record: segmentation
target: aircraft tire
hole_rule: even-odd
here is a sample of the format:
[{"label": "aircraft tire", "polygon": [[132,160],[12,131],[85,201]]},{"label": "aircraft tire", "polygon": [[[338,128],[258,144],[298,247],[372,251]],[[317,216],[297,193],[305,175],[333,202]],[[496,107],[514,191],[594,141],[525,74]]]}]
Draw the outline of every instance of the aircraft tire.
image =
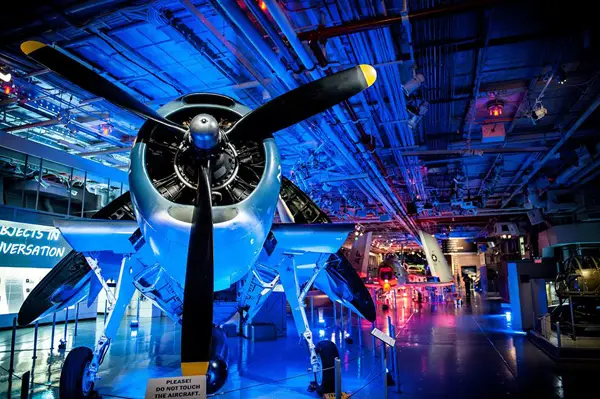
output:
[{"label": "aircraft tire", "polygon": [[93,353],[91,349],[87,347],[77,347],[69,352],[63,365],[61,372],[59,388],[59,399],[81,399],[90,397],[93,390],[94,382],[86,383],[87,387],[84,387],[84,377],[93,357]]},{"label": "aircraft tire", "polygon": [[316,376],[317,393],[321,396],[325,394],[335,392],[335,378],[334,361],[339,355],[338,349],[335,343],[327,340],[318,342],[315,349],[321,364],[321,368],[326,371],[319,371],[320,375]]}]

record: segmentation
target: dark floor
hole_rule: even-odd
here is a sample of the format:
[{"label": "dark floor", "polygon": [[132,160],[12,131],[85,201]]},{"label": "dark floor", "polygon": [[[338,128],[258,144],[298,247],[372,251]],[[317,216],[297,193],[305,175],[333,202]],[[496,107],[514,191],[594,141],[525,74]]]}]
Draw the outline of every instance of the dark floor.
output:
[{"label": "dark floor", "polygon": [[[462,398],[519,397],[552,398],[572,398],[585,392],[594,392],[599,369],[589,364],[557,367],[522,335],[510,331],[510,316],[499,309],[493,312],[476,298],[473,303],[457,308],[451,305],[429,305],[415,306],[406,299],[399,302],[398,310],[387,312],[378,319],[378,327],[387,332],[385,316],[391,315],[400,330],[397,344],[399,355],[400,386],[402,393],[398,395],[396,387],[389,387],[388,397],[425,398],[450,397]],[[316,394],[305,391],[310,378],[306,351],[301,347],[290,318],[288,326],[288,337],[268,342],[253,342],[239,338],[230,338],[230,376],[219,396],[226,398],[316,398]],[[102,366],[97,388],[104,397],[143,398],[148,378],[174,376],[179,374],[179,331],[168,319],[145,319],[137,331],[131,330],[125,321]],[[358,334],[358,319],[354,319],[352,344],[340,343],[340,320],[335,334],[330,309],[326,309],[325,325],[315,321],[313,332],[317,340],[337,338],[342,362],[343,390],[358,398],[384,398],[381,358],[372,352],[371,324],[363,321]],[[65,356],[56,350],[50,355],[50,327],[42,327],[40,331],[33,398],[56,398],[60,368]],[[20,375],[32,367],[33,333],[29,328],[17,331],[16,375]],[[73,325],[69,327],[69,350],[74,345],[91,345],[101,332],[102,320],[80,323],[78,335],[72,343]],[[7,388],[10,341],[10,332],[0,332],[0,397],[4,397]],[[16,398],[21,381],[14,378],[13,393]],[[61,325],[57,330],[56,343],[63,334]]]}]

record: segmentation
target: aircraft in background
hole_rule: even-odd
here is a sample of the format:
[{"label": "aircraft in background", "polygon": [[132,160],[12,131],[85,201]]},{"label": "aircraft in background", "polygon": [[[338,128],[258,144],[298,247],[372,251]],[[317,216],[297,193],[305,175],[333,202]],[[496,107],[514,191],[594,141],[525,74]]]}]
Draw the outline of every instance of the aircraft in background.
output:
[{"label": "aircraft in background", "polygon": [[[33,290],[20,309],[18,322],[23,325],[87,299],[89,306],[103,289],[111,306],[102,335],[93,348],[77,347],[70,351],[64,363],[60,380],[60,399],[82,399],[92,393],[100,366],[136,289],[174,320],[182,324],[181,363],[183,375],[207,375],[208,392],[215,392],[225,383],[228,368],[226,335],[220,327],[239,310],[245,324],[250,322],[278,284],[283,286],[298,332],[307,344],[314,378],[313,387],[321,394],[334,391],[333,363],[339,352],[333,342],[325,341],[314,343],[302,301],[312,286],[371,321],[375,321],[375,307],[367,289],[339,250],[354,226],[350,224],[330,224],[326,215],[291,182],[281,177],[279,151],[271,134],[319,113],[363,91],[374,83],[377,74],[370,65],[360,65],[307,84],[271,100],[253,111],[226,96],[204,93],[194,93],[183,96],[154,111],[111,83],[57,49],[31,40],[22,44],[21,49],[31,58],[94,95],[145,118],[132,149],[129,173],[130,191],[111,202],[90,220],[57,220],[56,225],[73,249]],[[214,312],[214,293],[240,283],[239,303],[227,312]],[[117,282],[115,294],[108,286],[110,279]],[[272,222],[277,211],[281,223]]]}]

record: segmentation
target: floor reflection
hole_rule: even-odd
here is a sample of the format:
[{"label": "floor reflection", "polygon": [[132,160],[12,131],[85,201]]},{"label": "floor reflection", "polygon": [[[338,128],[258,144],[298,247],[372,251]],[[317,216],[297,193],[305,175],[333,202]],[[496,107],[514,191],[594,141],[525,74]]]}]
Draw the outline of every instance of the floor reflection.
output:
[{"label": "floor reflection", "polygon": [[[574,397],[591,388],[598,371],[594,366],[558,367],[528,341],[526,337],[511,330],[511,316],[498,306],[483,302],[476,296],[461,308],[450,304],[415,304],[407,298],[398,298],[397,307],[385,311],[379,310],[376,327],[388,333],[388,315],[396,328],[401,395],[396,393],[396,387],[389,388],[389,397],[462,397]],[[239,338],[229,338],[230,376],[220,395],[225,398],[316,398],[316,394],[306,392],[310,377],[307,352],[296,335],[292,319],[288,318],[288,337],[266,342],[254,342]],[[179,374],[180,331],[170,320],[157,318],[140,319],[140,327],[133,331],[125,320],[101,368],[98,390],[107,397],[143,398],[148,378],[174,376]],[[344,392],[357,392],[354,398],[383,398],[383,377],[377,377],[383,369],[379,349],[373,350],[374,339],[370,334],[372,324],[353,315],[351,325],[346,311],[342,322],[338,307],[337,320],[333,320],[333,312],[330,307],[317,317],[313,329],[315,340],[332,339],[338,344],[342,366]],[[33,398],[56,398],[61,365],[66,354],[56,348],[63,331],[61,326],[57,329],[55,349],[50,353],[51,327],[43,326],[39,331]],[[24,329],[17,332],[15,363],[16,376],[32,368],[33,330]],[[101,332],[103,321],[80,321],[77,337],[73,336],[73,325],[69,326],[67,350],[76,345],[92,345]],[[10,331],[2,331],[0,338],[0,397],[4,397],[7,388],[10,339]],[[15,378],[13,384],[15,397],[21,382]],[[393,365],[388,357],[388,369]]]}]

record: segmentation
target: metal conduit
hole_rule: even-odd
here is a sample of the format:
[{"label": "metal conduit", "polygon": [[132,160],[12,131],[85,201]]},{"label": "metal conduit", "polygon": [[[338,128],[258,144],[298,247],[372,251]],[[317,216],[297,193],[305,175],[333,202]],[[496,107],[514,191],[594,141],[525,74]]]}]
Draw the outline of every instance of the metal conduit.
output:
[{"label": "metal conduit", "polygon": [[525,177],[519,185],[506,200],[502,202],[501,208],[504,208],[516,194],[522,190],[523,188],[539,171],[557,152],[575,132],[581,125],[600,105],[600,94],[585,111],[568,130],[561,139],[542,159],[539,163],[537,163],[531,173]]},{"label": "metal conduit", "polygon": [[[266,0],[265,3],[274,20],[285,35],[302,62],[307,67],[312,67],[313,63],[311,57],[298,39],[294,29],[285,15],[277,3],[273,0]],[[394,194],[389,184],[383,184],[386,180],[381,173],[375,164],[371,161],[369,165],[384,188],[395,202],[401,213],[400,215],[397,214],[394,207],[388,208],[400,217],[400,221],[405,227],[410,232],[418,239],[417,228],[413,220],[407,215],[403,205],[398,201],[398,197]],[[347,130],[350,134],[352,139],[361,152],[371,154],[361,142],[360,139],[352,129],[348,128]],[[349,122],[339,105],[332,108],[334,113],[343,124],[349,124]],[[321,71],[314,70],[309,72],[313,79],[318,79],[323,76]],[[367,180],[368,185],[373,183]],[[385,200],[382,195],[381,200]]]}]

